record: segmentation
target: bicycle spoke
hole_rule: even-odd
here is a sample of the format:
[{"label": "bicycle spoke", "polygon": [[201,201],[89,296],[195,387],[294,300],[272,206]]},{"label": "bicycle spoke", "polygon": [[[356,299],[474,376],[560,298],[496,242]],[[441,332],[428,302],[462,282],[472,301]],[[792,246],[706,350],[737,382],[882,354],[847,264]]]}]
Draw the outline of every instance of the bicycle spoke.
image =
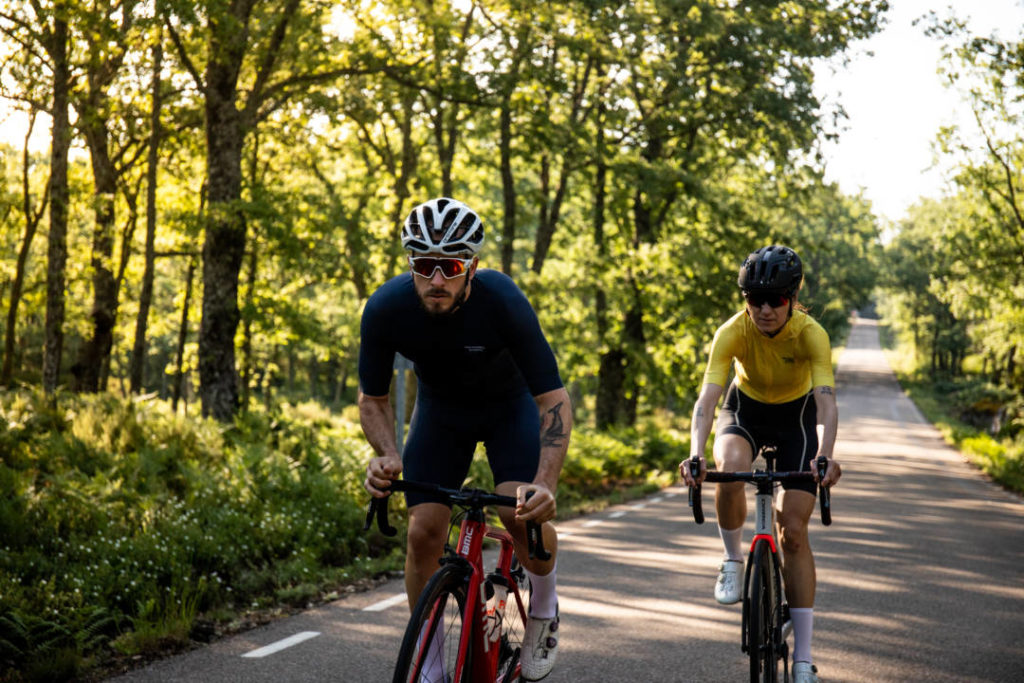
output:
[{"label": "bicycle spoke", "polygon": [[412,615],[403,640],[393,679],[394,683],[447,683],[456,670],[461,656],[463,660],[464,680],[469,680],[469,653],[461,654],[459,648],[463,624],[462,613],[465,603],[465,581],[461,572],[442,569],[428,582]]}]

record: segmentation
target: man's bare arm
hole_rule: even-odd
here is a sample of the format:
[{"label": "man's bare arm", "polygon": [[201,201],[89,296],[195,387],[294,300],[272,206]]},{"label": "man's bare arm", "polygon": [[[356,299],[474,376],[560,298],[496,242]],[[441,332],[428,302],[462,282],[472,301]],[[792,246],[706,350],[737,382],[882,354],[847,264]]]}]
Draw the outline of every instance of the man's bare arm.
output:
[{"label": "man's bare arm", "polygon": [[386,495],[386,489],[389,481],[396,478],[402,472],[402,461],[398,451],[395,430],[395,417],[388,396],[369,396],[359,391],[358,401],[361,427],[371,446],[378,455],[368,463],[364,487],[373,495],[379,497]]}]

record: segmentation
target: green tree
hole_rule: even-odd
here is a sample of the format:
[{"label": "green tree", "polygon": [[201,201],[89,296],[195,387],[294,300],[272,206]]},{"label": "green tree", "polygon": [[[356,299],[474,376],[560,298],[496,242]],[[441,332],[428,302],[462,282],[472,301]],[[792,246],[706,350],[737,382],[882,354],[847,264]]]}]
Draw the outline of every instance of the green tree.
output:
[{"label": "green tree", "polygon": [[199,338],[200,392],[204,413],[224,422],[232,418],[239,404],[235,343],[240,317],[238,298],[239,277],[246,248],[247,221],[242,199],[242,157],[246,139],[260,124],[305,90],[366,69],[349,66],[338,53],[336,42],[322,31],[328,5],[317,0],[287,0],[284,5],[256,0],[241,0],[228,4],[211,0],[198,7],[186,2],[168,2],[168,26],[173,40],[203,102],[205,118],[208,205],[203,250],[202,320]]}]

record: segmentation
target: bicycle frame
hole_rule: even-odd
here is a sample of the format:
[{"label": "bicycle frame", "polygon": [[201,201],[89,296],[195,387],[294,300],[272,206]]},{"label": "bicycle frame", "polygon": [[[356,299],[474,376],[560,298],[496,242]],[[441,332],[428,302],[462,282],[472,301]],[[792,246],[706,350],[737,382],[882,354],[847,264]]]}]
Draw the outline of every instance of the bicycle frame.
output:
[{"label": "bicycle frame", "polygon": [[[784,680],[788,680],[788,646],[784,641],[782,630],[786,609],[782,593],[782,581],[775,520],[775,473],[772,459],[766,457],[766,470],[753,472],[756,487],[755,502],[755,530],[744,571],[741,650],[756,659],[756,654],[750,651],[756,646],[749,641],[753,604],[750,594],[751,576],[760,542],[767,544],[770,569],[771,594],[773,598],[771,607],[772,615],[770,622],[773,630],[772,642],[778,649],[774,656],[782,660]],[[768,678],[775,680],[775,674],[773,669]],[[764,643],[757,646],[764,647]]]},{"label": "bicycle frame", "polygon": [[[463,615],[464,623],[471,624],[471,628],[462,630],[457,669],[453,673],[453,681],[461,681],[467,655],[471,647],[474,655],[471,659],[473,681],[493,681],[499,662],[502,627],[505,610],[512,609],[518,611],[522,624],[526,619],[526,610],[516,582],[511,574],[514,557],[512,538],[508,531],[487,526],[480,511],[470,511],[462,522],[454,556],[450,556],[444,561],[456,561],[457,557],[468,565],[469,571],[467,599]],[[485,537],[497,540],[500,544],[498,559],[494,571],[486,576],[483,564],[483,547]],[[496,577],[505,582],[508,591],[504,604],[495,604],[493,614],[487,609],[488,593],[488,582],[493,582]],[[511,681],[519,676],[520,668],[518,663],[507,680]]]}]

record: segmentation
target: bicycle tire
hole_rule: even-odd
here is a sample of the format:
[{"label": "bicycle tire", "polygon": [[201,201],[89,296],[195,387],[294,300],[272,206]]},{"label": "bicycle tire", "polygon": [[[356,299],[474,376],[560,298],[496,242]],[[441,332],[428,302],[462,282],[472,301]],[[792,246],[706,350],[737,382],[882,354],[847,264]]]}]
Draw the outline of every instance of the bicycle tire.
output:
[{"label": "bicycle tire", "polygon": [[513,595],[513,591],[509,591],[508,598],[502,618],[502,630],[496,680],[499,683],[504,683],[517,680],[525,632],[525,622],[522,615],[529,612],[529,582],[517,558],[513,558],[509,573],[518,590],[523,608],[521,613]]},{"label": "bicycle tire", "polygon": [[[463,623],[463,615],[467,597],[467,575],[464,569],[451,565],[444,565],[431,577],[420,596],[410,619],[401,645],[392,683],[424,683],[431,679],[422,675],[424,669],[437,668],[436,656],[442,657],[442,675],[447,676],[454,672],[459,655],[459,645],[463,629],[472,627]],[[465,653],[461,683],[471,683],[471,646]],[[447,678],[439,677],[438,681],[447,681]],[[439,633],[439,626],[443,626],[443,632]],[[439,635],[444,639],[437,643]]]},{"label": "bicycle tire", "polygon": [[780,649],[778,641],[780,630],[777,626],[777,620],[780,616],[779,591],[774,557],[766,540],[758,540],[752,552],[745,604],[748,614],[745,624],[747,629],[746,640],[750,662],[750,679],[752,683],[775,683],[778,679],[778,662]]}]

